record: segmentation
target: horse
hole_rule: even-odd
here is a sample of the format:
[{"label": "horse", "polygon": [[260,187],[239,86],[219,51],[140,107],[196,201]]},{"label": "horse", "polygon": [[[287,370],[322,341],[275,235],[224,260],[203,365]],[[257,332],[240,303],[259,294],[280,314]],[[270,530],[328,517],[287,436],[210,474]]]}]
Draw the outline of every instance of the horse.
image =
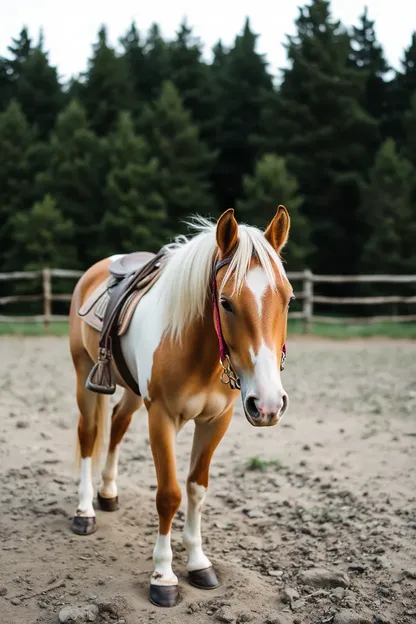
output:
[{"label": "horse", "polygon": [[76,285],[71,300],[69,328],[70,350],[76,375],[76,398],[79,410],[78,433],[78,450],[80,463],[79,500],[72,524],[74,533],[88,535],[96,530],[92,476],[109,429],[109,442],[97,498],[99,506],[107,512],[118,508],[117,472],[120,444],[134,413],[144,404],[147,410],[149,437],[157,479],[156,506],[159,522],[153,557],[154,570],[150,580],[149,598],[153,604],[162,607],[174,607],[179,601],[178,579],[172,568],[171,529],[173,519],[181,503],[181,490],[177,480],[174,447],[176,435],[187,422],[194,421],[194,435],[187,481],[187,510],[183,534],[189,583],[201,589],[213,589],[219,585],[215,570],[203,550],[201,532],[201,511],[208,485],[211,457],[228,428],[237,397],[241,396],[245,416],[253,427],[273,426],[279,421],[288,408],[288,396],[283,387],[280,373],[285,356],[288,308],[293,292],[282,262],[281,251],[289,237],[290,218],[285,207],[280,205],[265,231],[237,222],[233,208],[225,211],[216,222],[196,216],[190,224],[195,230],[192,236],[180,236],[167,246],[167,259],[160,276],[135,309],[127,332],[121,338],[121,348],[130,372],[140,388],[140,396],[133,391],[115,369],[116,384],[125,390],[113,410],[111,424],[107,411],[108,396],[95,393],[85,386],[98,352],[99,332],[85,323],[77,312],[93,290],[108,277],[111,258],[102,259],[85,271]]}]

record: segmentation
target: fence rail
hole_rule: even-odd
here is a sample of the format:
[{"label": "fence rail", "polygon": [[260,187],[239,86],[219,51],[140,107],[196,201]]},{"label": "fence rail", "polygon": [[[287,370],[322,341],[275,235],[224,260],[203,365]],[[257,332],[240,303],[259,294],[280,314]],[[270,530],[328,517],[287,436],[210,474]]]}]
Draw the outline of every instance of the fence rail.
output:
[{"label": "fence rail", "polygon": [[[318,315],[314,315],[314,303],[333,305],[372,305],[404,303],[409,304],[416,304],[416,296],[401,296],[397,295],[383,296],[353,297],[331,297],[314,294],[314,284],[342,283],[379,283],[416,284],[416,275],[317,275],[308,270],[301,272],[288,272],[288,278],[293,282],[302,281],[303,289],[295,293],[296,298],[302,302],[302,310],[289,312],[289,318],[303,320],[306,333],[310,332],[312,322],[335,324],[341,321],[353,324],[368,324],[384,322],[416,322],[416,314],[407,314],[378,315],[369,317],[335,317]],[[0,273],[0,282],[19,280],[32,280],[41,278],[42,286],[42,292],[38,294],[5,296],[0,298],[0,306],[12,303],[43,301],[43,314],[28,316],[12,316],[0,315],[0,322],[44,323],[46,328],[53,321],[68,321],[68,315],[52,315],[52,302],[70,302],[72,294],[53,294],[52,278],[77,279],[82,275],[82,271],[44,268],[38,271],[18,271],[6,273]]]}]

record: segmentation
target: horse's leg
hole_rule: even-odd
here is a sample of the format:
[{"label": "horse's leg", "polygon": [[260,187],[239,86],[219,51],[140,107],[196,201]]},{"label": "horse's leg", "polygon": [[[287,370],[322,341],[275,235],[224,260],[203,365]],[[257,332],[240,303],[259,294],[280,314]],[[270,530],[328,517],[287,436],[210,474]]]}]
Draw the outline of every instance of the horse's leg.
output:
[{"label": "horse's leg", "polygon": [[155,465],[158,485],[156,499],[156,504],[159,517],[159,532],[153,554],[155,569],[151,578],[150,591],[150,601],[157,606],[171,607],[177,604],[179,596],[178,580],[172,569],[171,528],[173,518],[181,503],[181,491],[177,480],[174,448],[176,432],[175,424],[169,415],[157,403],[149,406],[149,437]]},{"label": "horse's leg", "polygon": [[97,498],[101,509],[105,511],[115,511],[118,507],[118,493],[116,481],[118,472],[118,468],[119,448],[121,441],[129,426],[133,415],[141,406],[143,402],[142,398],[136,395],[130,390],[126,389],[120,401],[113,409],[110,439],[108,453],[106,463],[102,475],[102,482],[98,492]]},{"label": "horse's leg", "polygon": [[228,427],[234,408],[230,408],[219,417],[208,421],[196,422],[191,460],[190,471],[187,481],[188,504],[183,536],[184,544],[188,554],[187,568],[190,584],[203,589],[213,589],[219,585],[214,569],[202,549],[201,528],[201,517],[202,507],[208,485],[209,469],[212,456]]},{"label": "horse's leg", "polygon": [[86,352],[74,359],[77,381],[77,401],[80,413],[78,428],[78,436],[81,459],[81,472],[79,488],[79,503],[72,524],[72,530],[76,533],[82,535],[93,533],[96,529],[95,512],[93,506],[94,490],[92,480],[92,474],[93,462],[99,458],[105,430],[107,414],[107,397],[93,392],[85,388],[85,382],[93,364]]}]

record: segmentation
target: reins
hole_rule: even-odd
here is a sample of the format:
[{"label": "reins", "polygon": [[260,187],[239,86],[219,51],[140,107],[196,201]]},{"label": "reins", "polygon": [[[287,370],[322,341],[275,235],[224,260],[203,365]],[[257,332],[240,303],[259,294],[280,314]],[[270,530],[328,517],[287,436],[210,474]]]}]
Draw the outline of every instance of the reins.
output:
[{"label": "reins", "polygon": [[[241,385],[240,380],[232,365],[230,357],[229,349],[224,339],[222,331],[218,301],[218,294],[216,278],[220,269],[231,263],[232,255],[214,264],[212,274],[211,288],[212,294],[212,302],[214,317],[214,325],[219,343],[220,363],[222,368],[221,379],[222,383],[229,385],[231,389],[241,390]],[[283,371],[287,354],[286,344],[284,343],[282,347],[280,370]]]}]

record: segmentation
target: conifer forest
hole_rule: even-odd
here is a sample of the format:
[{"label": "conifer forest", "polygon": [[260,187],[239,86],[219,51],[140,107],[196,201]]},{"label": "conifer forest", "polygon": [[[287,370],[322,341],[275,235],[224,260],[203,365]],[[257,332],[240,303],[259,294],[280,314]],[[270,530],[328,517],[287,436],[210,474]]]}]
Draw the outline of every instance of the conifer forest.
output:
[{"label": "conifer forest", "polygon": [[229,49],[218,40],[211,61],[204,60],[201,41],[186,22],[179,24],[175,38],[165,41],[156,23],[145,33],[138,24],[127,25],[116,49],[109,44],[105,26],[100,28],[84,73],[64,83],[50,61],[41,34],[37,39],[25,28],[11,35],[7,54],[0,59],[0,256],[2,271],[52,267],[83,269],[108,254],[144,249],[154,251],[187,229],[183,222],[194,213],[213,217],[234,206],[238,220],[264,228],[280,203],[287,206],[292,220],[291,237],[283,255],[289,272],[307,268],[322,274],[416,273],[416,33],[404,43],[400,67],[389,68],[374,22],[365,7],[356,25],[348,28],[333,18],[328,0],[313,0],[298,11],[295,35],[285,41],[288,64],[279,74],[256,50],[257,35],[247,20]]}]

